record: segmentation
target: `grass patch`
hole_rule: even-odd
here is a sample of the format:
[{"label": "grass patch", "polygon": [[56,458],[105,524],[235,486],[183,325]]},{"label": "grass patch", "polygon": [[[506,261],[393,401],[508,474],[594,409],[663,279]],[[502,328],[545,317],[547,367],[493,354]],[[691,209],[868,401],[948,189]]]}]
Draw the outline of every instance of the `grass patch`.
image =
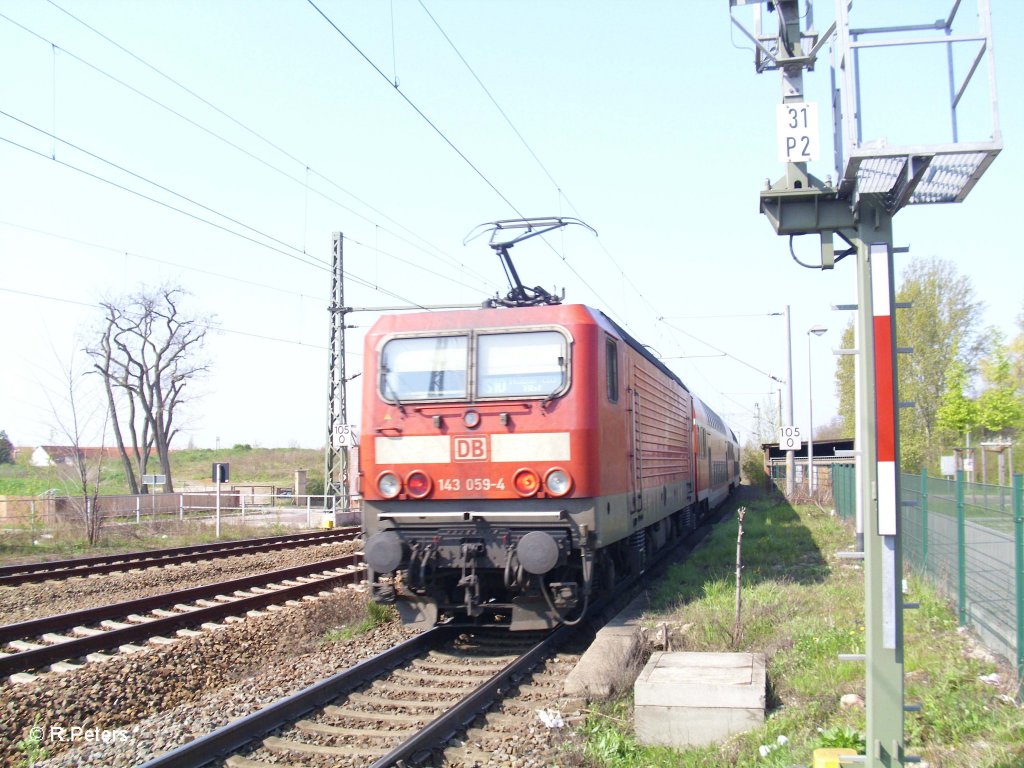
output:
[{"label": "grass patch", "polygon": [[342,626],[329,629],[322,635],[327,642],[345,642],[367,633],[384,624],[397,620],[397,613],[393,607],[379,604],[368,601],[365,605],[365,612],[363,616]]},{"label": "grass patch", "polygon": [[[174,512],[154,516],[146,512],[143,496],[143,525],[136,525],[132,517],[104,522],[97,546],[88,545],[83,526],[73,511],[62,512],[60,522],[46,522],[39,504],[34,518],[28,502],[9,507],[0,506],[0,563],[8,560],[69,558],[85,554],[104,554],[215,541],[212,527],[189,520],[180,521]],[[309,488],[322,488],[323,451],[300,449],[265,449],[240,447],[218,450],[195,449],[171,452],[172,477],[178,490],[190,485],[209,485],[212,462],[229,462],[232,480],[237,485],[271,485],[281,488],[291,488],[295,470],[307,468]],[[0,496],[41,497],[48,494],[70,497],[73,505],[81,505],[81,489],[68,466],[34,467],[29,464],[31,452],[21,451],[15,464],[0,464]],[[120,495],[129,493],[121,461],[108,459],[103,461],[99,481],[99,495]],[[289,531],[282,525],[253,529],[224,523],[222,539],[278,535]]]},{"label": "grass patch", "polygon": [[175,519],[160,523],[146,522],[141,525],[108,526],[103,529],[101,539],[94,545],[89,545],[79,526],[68,524],[44,527],[24,524],[8,527],[0,536],[0,565],[29,561],[68,559],[89,555],[115,554],[245,539],[279,536],[295,532],[294,528],[280,524],[252,527],[223,523],[221,529],[221,537],[217,539],[214,526],[193,520],[180,521]]},{"label": "grass patch", "polygon": [[[852,548],[853,534],[837,519],[813,507],[793,507],[769,499],[745,501],[743,628],[741,643],[733,644],[734,578],[737,524],[734,515],[722,522],[687,560],[672,567],[663,582],[651,587],[652,608],[644,618],[649,627],[667,623],[672,650],[765,652],[769,682],[769,711],[764,727],[708,747],[682,750],[647,747],[636,742],[632,726],[633,700],[630,695],[594,708],[581,729],[582,742],[568,762],[611,768],[737,766],[786,768],[813,763],[813,750],[820,747],[863,747],[866,714],[862,708],[843,708],[838,700],[847,692],[864,696],[864,664],[839,662],[836,654],[864,652],[863,575],[859,563],[837,560],[833,553]],[[957,633],[954,613],[927,583],[909,576],[910,599],[921,602],[920,610],[905,612],[905,701],[922,703],[922,712],[906,714],[905,739],[908,753],[921,755],[933,766],[945,768],[1006,768],[1024,765],[1024,712],[1008,698],[1010,669],[1001,669],[1003,688],[984,684],[977,678],[997,670],[997,663],[970,653],[970,640]]]},{"label": "grass patch", "polygon": [[[211,481],[211,465],[215,462],[230,462],[232,482],[238,484],[257,484],[292,487],[294,470],[307,469],[309,480],[323,479],[323,451],[316,449],[269,449],[238,446],[230,449],[197,449],[171,450],[170,455],[172,478],[177,488],[183,487],[187,483],[209,485]],[[53,489],[59,495],[74,495],[82,493],[70,466],[36,467],[30,465],[31,452],[20,452],[16,464],[0,464],[0,496],[37,496]],[[128,494],[129,490],[121,460],[103,459],[99,481],[100,495]],[[149,466],[149,472],[159,472],[158,464],[154,459]]]}]

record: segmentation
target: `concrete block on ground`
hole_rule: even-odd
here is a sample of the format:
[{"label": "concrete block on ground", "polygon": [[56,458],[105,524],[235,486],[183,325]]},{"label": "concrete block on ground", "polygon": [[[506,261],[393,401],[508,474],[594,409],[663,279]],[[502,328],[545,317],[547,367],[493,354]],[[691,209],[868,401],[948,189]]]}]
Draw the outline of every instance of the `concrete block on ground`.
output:
[{"label": "concrete block on ground", "polygon": [[562,695],[571,699],[599,700],[607,699],[632,685],[643,662],[645,646],[639,619],[647,600],[642,595],[597,633],[594,641],[564,681]]},{"label": "concrete block on ground", "polygon": [[737,653],[681,653],[655,652],[634,684],[635,728],[638,741],[644,744],[676,747],[699,746],[720,741],[732,735],[761,727],[765,718],[766,694],[765,658],[763,654]]}]

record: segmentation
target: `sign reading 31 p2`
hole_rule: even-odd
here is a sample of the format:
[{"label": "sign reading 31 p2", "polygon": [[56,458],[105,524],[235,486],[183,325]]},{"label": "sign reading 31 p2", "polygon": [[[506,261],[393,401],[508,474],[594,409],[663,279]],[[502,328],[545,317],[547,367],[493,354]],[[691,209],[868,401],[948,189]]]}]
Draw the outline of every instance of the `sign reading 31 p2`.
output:
[{"label": "sign reading 31 p2", "polygon": [[777,105],[777,139],[779,161],[789,163],[804,163],[818,160],[820,155],[820,143],[818,121],[818,110],[816,102],[794,102]]}]

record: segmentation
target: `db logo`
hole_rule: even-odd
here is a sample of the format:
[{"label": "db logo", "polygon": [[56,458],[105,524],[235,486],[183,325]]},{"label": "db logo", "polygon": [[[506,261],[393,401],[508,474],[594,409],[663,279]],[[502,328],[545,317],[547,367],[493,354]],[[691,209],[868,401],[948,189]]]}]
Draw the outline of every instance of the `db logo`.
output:
[{"label": "db logo", "polygon": [[488,461],[488,444],[486,436],[457,436],[453,438],[454,450],[454,460],[467,462],[476,461]]}]

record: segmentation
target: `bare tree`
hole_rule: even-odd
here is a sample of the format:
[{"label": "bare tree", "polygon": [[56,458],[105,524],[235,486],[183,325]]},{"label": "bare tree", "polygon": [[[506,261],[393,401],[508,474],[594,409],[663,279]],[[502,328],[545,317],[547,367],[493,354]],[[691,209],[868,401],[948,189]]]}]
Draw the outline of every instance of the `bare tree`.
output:
[{"label": "bare tree", "polygon": [[[102,521],[101,514],[97,504],[102,466],[107,422],[107,410],[96,405],[97,397],[83,396],[80,386],[84,373],[77,371],[73,357],[70,363],[61,367],[64,377],[61,382],[61,403],[47,392],[54,423],[62,434],[69,450],[67,454],[52,457],[57,466],[71,505],[76,515],[82,522],[86,537],[90,545],[98,542]],[[87,444],[96,442],[98,436],[99,450]]]},{"label": "bare tree", "polygon": [[180,407],[188,401],[186,386],[209,369],[200,357],[211,320],[186,315],[182,306],[187,293],[183,288],[163,286],[154,290],[142,289],[137,293],[118,300],[101,302],[105,312],[103,329],[96,344],[87,349],[104,381],[113,432],[131,490],[138,494],[142,475],[147,474],[153,452],[165,477],[164,492],[172,492],[173,484],[169,456],[170,445],[177,431],[176,420]]}]

